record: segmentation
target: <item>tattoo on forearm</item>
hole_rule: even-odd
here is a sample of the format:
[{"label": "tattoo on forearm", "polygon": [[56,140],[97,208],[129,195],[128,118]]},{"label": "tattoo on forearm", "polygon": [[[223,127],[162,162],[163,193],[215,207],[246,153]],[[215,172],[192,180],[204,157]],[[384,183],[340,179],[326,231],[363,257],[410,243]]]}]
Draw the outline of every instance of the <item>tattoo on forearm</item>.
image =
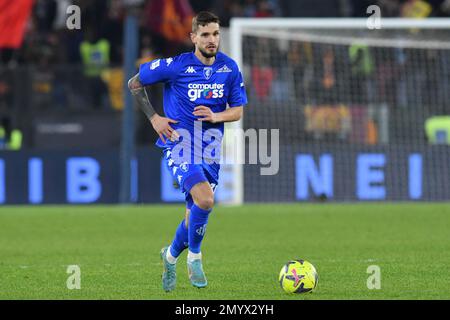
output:
[{"label": "tattoo on forearm", "polygon": [[130,79],[128,83],[128,86],[133,96],[136,103],[144,113],[147,117],[150,120],[156,113],[149,99],[145,89],[141,84],[139,81],[138,74],[137,75]]}]

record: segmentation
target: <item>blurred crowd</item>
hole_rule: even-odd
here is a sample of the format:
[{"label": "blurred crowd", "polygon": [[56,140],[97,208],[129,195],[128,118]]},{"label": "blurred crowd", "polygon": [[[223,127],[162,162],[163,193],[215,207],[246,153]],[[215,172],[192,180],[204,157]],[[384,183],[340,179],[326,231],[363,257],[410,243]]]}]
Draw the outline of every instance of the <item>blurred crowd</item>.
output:
[{"label": "blurred crowd", "polygon": [[[30,19],[27,23],[24,41],[21,47],[17,49],[0,48],[0,117],[8,128],[17,121],[10,117],[15,104],[33,104],[32,112],[38,113],[49,108],[57,109],[82,108],[109,110],[121,110],[123,106],[123,76],[122,67],[124,51],[123,44],[123,25],[126,13],[125,0],[35,0]],[[383,17],[413,17],[417,18],[450,16],[450,0],[230,0],[133,0],[140,5],[137,11],[140,32],[139,45],[139,63],[163,56],[171,56],[192,48],[188,35],[191,28],[191,21],[196,12],[207,10],[214,12],[220,17],[222,26],[227,27],[232,17],[367,17],[366,8],[374,4],[379,6]],[[71,5],[77,5],[81,10],[81,30],[68,30],[66,24],[68,16],[67,9]],[[304,48],[294,49],[285,56],[300,65],[303,71],[294,71],[294,77],[304,77],[307,60],[302,60],[304,56],[297,57]],[[262,79],[268,79],[268,74],[256,69],[250,74],[255,83],[252,88],[259,96],[264,95],[258,85]],[[27,79],[30,83],[26,87],[26,96],[18,100],[16,83],[20,83],[20,79]],[[333,66],[335,52],[326,50],[323,54],[323,66]],[[305,97],[307,93],[305,88],[298,97]],[[325,81],[330,82],[334,78],[330,75]],[[355,86],[361,85],[362,81],[355,81]],[[320,83],[320,77],[315,82]]]},{"label": "blurred crowd", "polygon": [[[281,0],[142,0],[139,11],[140,41],[141,55],[144,59],[152,55],[172,55],[192,47],[188,38],[192,16],[202,10],[210,10],[218,14],[224,27],[228,27],[231,17],[367,17],[366,8],[375,4],[379,6],[383,17],[439,17],[450,16],[450,0]],[[123,45],[122,28],[125,15],[124,0],[36,0],[27,28],[24,45],[18,50],[0,49],[2,63],[37,64],[71,64],[83,62],[82,43],[95,44],[102,40],[107,44],[105,61],[113,65],[123,63]],[[68,30],[66,26],[67,15],[66,8],[73,4],[81,7],[81,30]]]},{"label": "blurred crowd", "polygon": [[[83,62],[83,54],[80,49],[83,43],[95,44],[100,40],[106,41],[108,48],[105,53],[110,64],[121,64],[123,60],[123,38],[122,29],[125,16],[124,0],[36,0],[30,21],[28,22],[24,45],[18,50],[2,50],[2,63],[32,64],[47,63],[53,64],[60,63],[74,64]],[[188,37],[190,31],[192,17],[201,10],[210,10],[219,14],[223,26],[228,26],[230,18],[234,16],[251,17],[282,16],[279,0],[206,1],[198,0],[146,0],[141,2],[138,13],[140,32],[140,46],[142,56],[147,57],[153,55],[172,55],[191,47]],[[72,4],[81,7],[81,30],[68,30],[66,26],[67,14],[65,9]]]},{"label": "blurred crowd", "polygon": [[[423,127],[424,120],[428,117],[439,114],[450,114],[450,50],[419,48],[382,47],[372,46],[359,42],[356,36],[354,43],[331,44],[316,42],[259,38],[254,37],[244,43],[244,59],[247,63],[244,70],[250,84],[247,88],[249,99],[255,107],[247,109],[249,127],[271,128],[272,123],[283,123],[289,137],[284,137],[284,141],[311,141],[310,136],[304,133],[304,127],[321,139],[347,141],[369,144],[375,144],[381,141],[379,134],[380,121],[387,121],[382,112],[388,112],[392,122],[391,141],[422,141],[421,131],[416,129]],[[357,126],[365,126],[359,134],[349,137]],[[424,40],[421,38],[416,41],[416,45]],[[317,134],[322,132],[328,135]],[[317,38],[323,35],[317,34]]]}]

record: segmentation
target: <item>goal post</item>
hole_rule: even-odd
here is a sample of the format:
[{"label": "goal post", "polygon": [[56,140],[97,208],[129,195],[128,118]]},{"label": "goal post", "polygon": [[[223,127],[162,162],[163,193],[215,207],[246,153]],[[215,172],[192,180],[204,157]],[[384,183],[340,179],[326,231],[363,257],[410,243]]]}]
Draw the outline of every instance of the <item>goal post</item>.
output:
[{"label": "goal post", "polygon": [[418,19],[380,18],[380,29],[368,29],[368,19],[362,18],[337,19],[307,18],[233,18],[230,23],[229,36],[230,54],[243,71],[249,102],[241,121],[230,124],[226,128],[245,130],[251,128],[280,129],[280,170],[276,176],[259,176],[258,166],[243,164],[246,147],[243,138],[233,142],[239,162],[231,167],[233,195],[228,203],[239,204],[245,202],[279,202],[327,200],[346,201],[372,200],[450,200],[450,182],[441,175],[450,173],[449,164],[444,161],[450,154],[444,138],[440,138],[445,132],[435,132],[441,142],[439,148],[430,148],[430,144],[436,143],[423,127],[429,119],[450,114],[450,19],[440,18]]}]

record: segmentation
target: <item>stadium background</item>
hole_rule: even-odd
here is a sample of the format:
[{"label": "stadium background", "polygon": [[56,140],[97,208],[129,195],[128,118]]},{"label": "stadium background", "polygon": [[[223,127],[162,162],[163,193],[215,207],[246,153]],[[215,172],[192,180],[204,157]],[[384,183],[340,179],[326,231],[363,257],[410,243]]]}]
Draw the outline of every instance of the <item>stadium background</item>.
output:
[{"label": "stadium background", "polygon": [[[244,40],[244,75],[250,100],[244,120],[244,128],[281,128],[280,173],[275,176],[260,176],[258,165],[246,165],[244,169],[244,202],[272,201],[375,200],[449,200],[449,165],[440,165],[448,155],[447,132],[425,133],[425,122],[429,117],[448,115],[449,88],[449,50],[434,51],[387,48],[360,48],[353,46],[318,46],[303,42],[294,42],[283,52],[274,40],[253,38]],[[97,203],[178,201],[182,199],[161,166],[159,150],[153,146],[156,136],[141,112],[136,109],[126,125],[135,129],[136,156],[131,165],[130,198],[120,196],[123,179],[119,174],[121,166],[120,150],[123,137],[125,38],[124,26],[127,10],[122,1],[18,1],[15,5],[23,15],[23,40],[12,48],[7,43],[11,34],[1,33],[0,101],[2,149],[0,167],[0,202],[5,204],[30,203]],[[318,2],[270,0],[222,1],[134,1],[139,32],[137,64],[157,58],[171,56],[193,48],[187,37],[192,16],[200,10],[210,10],[219,14],[224,28],[222,49],[229,52],[228,28],[232,17],[367,17],[366,8],[373,3],[380,6],[383,17],[447,17],[450,10],[448,1],[322,1]],[[326,188],[315,173],[324,154],[330,154],[334,167],[334,192]],[[375,187],[362,188],[357,173],[368,174],[371,167],[385,167],[385,175],[379,182],[385,185],[385,191]],[[68,30],[66,26],[68,15],[65,10],[71,3],[81,7],[81,30]],[[162,113],[161,86],[149,88],[150,96],[158,111]],[[230,191],[225,188],[218,191],[217,199],[226,201]],[[233,177],[223,173],[223,185]],[[430,142],[444,144],[430,149]],[[410,175],[410,170],[417,170],[419,177]],[[298,173],[308,168],[311,175]],[[368,164],[358,170],[361,161]],[[301,153],[311,157],[297,157]]]}]

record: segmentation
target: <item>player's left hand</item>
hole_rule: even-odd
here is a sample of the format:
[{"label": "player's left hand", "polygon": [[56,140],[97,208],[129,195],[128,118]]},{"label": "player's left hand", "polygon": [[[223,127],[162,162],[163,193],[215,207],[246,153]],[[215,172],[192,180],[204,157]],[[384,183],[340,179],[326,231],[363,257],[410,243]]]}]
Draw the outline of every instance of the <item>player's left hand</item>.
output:
[{"label": "player's left hand", "polygon": [[195,106],[193,113],[195,116],[202,117],[197,120],[201,121],[208,121],[212,123],[216,123],[217,121],[217,115],[208,107],[201,105],[196,107]]}]

